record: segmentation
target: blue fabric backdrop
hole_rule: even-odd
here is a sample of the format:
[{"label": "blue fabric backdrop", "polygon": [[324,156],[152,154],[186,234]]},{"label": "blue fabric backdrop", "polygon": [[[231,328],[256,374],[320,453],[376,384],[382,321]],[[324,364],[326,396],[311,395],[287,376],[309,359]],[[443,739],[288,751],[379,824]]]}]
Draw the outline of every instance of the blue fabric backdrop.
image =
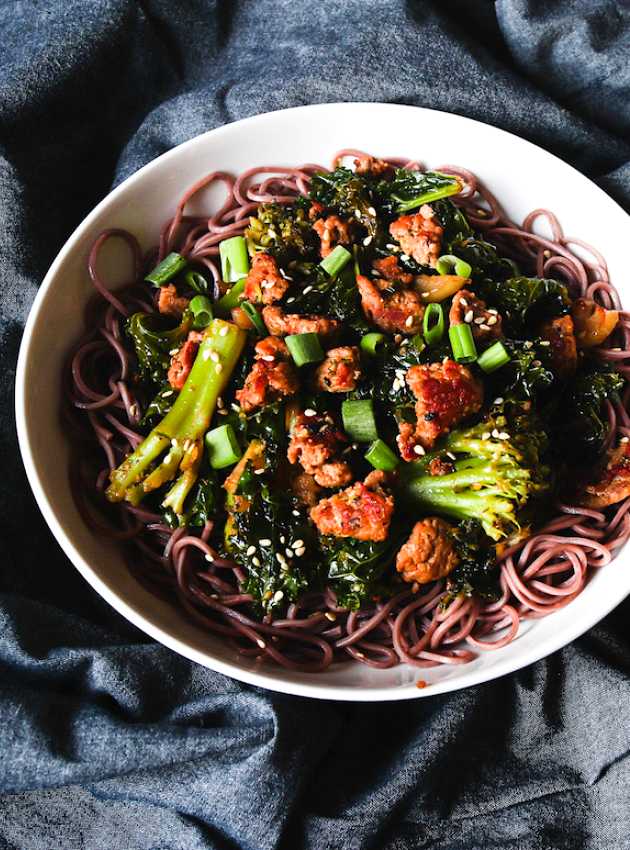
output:
[{"label": "blue fabric backdrop", "polygon": [[516,675],[461,693],[398,705],[341,705],[284,697],[246,687],[195,665],[148,641],[98,598],[62,555],[34,505],[19,458],[12,416],[14,366],[24,321],[41,277],[68,234],[111,187],[157,155],[202,131],[259,112],[306,103],[360,99],[409,103],[467,114],[530,138],[576,165],[630,208],[630,6],[610,0],[529,0],[404,2],[400,0],[238,0],[5,0],[0,6],[0,278],[2,355],[0,553],[0,847],[21,850],[215,850],[300,850],[389,850],[481,848],[594,848],[630,848],[630,712],[628,602],[575,644]]}]

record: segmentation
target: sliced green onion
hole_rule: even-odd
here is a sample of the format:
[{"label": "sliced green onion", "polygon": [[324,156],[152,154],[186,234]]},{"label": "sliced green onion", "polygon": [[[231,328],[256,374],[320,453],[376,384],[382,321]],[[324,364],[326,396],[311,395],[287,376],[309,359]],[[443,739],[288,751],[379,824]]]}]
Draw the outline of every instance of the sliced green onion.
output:
[{"label": "sliced green onion", "polygon": [[365,459],[376,469],[387,471],[392,471],[399,465],[399,459],[383,440],[377,438],[370,446],[365,455]]},{"label": "sliced green onion", "polygon": [[197,271],[190,271],[186,273],[184,280],[187,286],[197,293],[204,295],[208,294],[208,283],[205,277]]},{"label": "sliced green onion", "polygon": [[165,257],[145,278],[145,280],[152,283],[157,286],[162,286],[168,283],[187,267],[188,261],[178,253],[172,252]]},{"label": "sliced green onion", "polygon": [[351,254],[344,246],[337,245],[329,255],[321,261],[320,265],[330,277],[336,277],[352,258]]},{"label": "sliced green onion", "polygon": [[240,305],[242,310],[248,317],[254,326],[260,336],[267,336],[268,332],[259,312],[254,305],[247,301],[243,301]]},{"label": "sliced green onion", "polygon": [[299,366],[322,361],[326,357],[320,342],[317,333],[304,333],[286,336],[284,340],[297,366]]},{"label": "sliced green onion", "polygon": [[371,332],[362,337],[360,344],[360,349],[370,356],[373,356],[381,352],[387,339],[384,334],[376,332]]},{"label": "sliced green onion", "polygon": [[353,441],[369,443],[378,439],[378,435],[373,406],[373,402],[370,398],[363,400],[344,400],[342,403],[342,418],[344,431],[350,436]]},{"label": "sliced green onion", "polygon": [[510,356],[502,342],[497,341],[484,351],[479,357],[477,362],[481,369],[488,373],[495,371],[510,361]]},{"label": "sliced green onion", "polygon": [[440,342],[444,334],[445,328],[444,312],[440,303],[429,303],[426,308],[423,319],[423,334],[427,345],[431,346]]},{"label": "sliced green onion", "polygon": [[470,264],[454,255],[442,255],[438,260],[436,264],[436,268],[440,275],[447,275],[455,273],[456,275],[461,277],[470,278],[472,272],[472,268]]},{"label": "sliced green onion", "polygon": [[219,245],[219,251],[221,260],[222,278],[225,283],[235,283],[248,274],[250,267],[246,239],[241,236],[236,236],[222,241]]},{"label": "sliced green onion", "polygon": [[210,431],[206,434],[205,439],[209,462],[212,468],[217,469],[222,469],[232,465],[238,461],[242,456],[242,452],[239,445],[232,425],[226,424]]},{"label": "sliced green onion", "polygon": [[204,295],[197,295],[190,300],[189,308],[193,315],[193,325],[195,329],[202,329],[207,327],[213,319],[213,312],[212,303],[208,297]]},{"label": "sliced green onion", "polygon": [[244,291],[246,282],[244,277],[231,287],[215,304],[216,312],[221,315],[225,315],[231,310],[241,305],[241,297]]},{"label": "sliced green onion", "polygon": [[469,363],[474,362],[477,358],[476,348],[470,325],[466,323],[451,325],[449,329],[449,337],[454,357],[457,362],[462,363]]}]

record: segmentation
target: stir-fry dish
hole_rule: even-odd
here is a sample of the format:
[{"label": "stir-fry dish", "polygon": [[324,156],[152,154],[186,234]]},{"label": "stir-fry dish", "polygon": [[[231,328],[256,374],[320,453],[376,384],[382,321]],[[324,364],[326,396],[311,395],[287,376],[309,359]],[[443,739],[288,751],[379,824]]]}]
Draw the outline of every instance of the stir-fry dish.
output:
[{"label": "stir-fry dish", "polygon": [[[583,588],[592,570],[608,563],[630,534],[630,419],[625,388],[630,326],[599,252],[567,236],[550,210],[536,210],[519,226],[510,221],[492,194],[469,171],[449,166],[426,171],[419,163],[345,150],[336,155],[331,170],[311,164],[298,168],[259,167],[237,177],[212,172],[188,191],[160,235],[158,247],[143,256],[135,237],[123,230],[104,231],[91,250],[88,269],[97,292],[69,370],[67,420],[77,435],[72,481],[78,507],[95,532],[120,540],[135,577],[180,607],[184,615],[252,659],[316,673],[345,658],[384,668],[403,662],[419,667],[468,662],[480,651],[504,646],[516,636],[521,618],[541,616],[569,603]],[[98,253],[109,238],[125,241],[135,264],[128,285],[111,292],[98,274]],[[203,209],[203,191],[217,180],[228,187],[225,205],[215,214],[186,213],[186,208]]]}]

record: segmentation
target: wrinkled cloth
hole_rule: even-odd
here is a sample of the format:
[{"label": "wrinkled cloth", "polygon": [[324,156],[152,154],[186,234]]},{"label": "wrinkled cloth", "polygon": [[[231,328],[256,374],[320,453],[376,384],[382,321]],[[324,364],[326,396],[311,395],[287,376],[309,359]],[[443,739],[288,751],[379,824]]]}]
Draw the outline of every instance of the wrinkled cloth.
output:
[{"label": "wrinkled cloth", "polygon": [[36,507],[19,459],[12,413],[14,368],[23,325],[41,278],[67,236],[109,189],[160,153],[210,128],[260,112],[309,103],[364,99],[428,106],[467,115],[528,137],[579,167],[630,209],[630,6],[610,0],[477,0],[344,0],[181,0],[6,0],[0,6],[3,39],[0,69],[0,327],[2,347],[0,597],[0,848],[27,850],[415,850],[591,848],[613,850],[630,847],[630,642],[627,601],[581,640],[520,672],[466,691],[399,704],[345,704],[286,697],[240,684],[187,661],[153,642],[121,618],[84,582],[57,546]]}]

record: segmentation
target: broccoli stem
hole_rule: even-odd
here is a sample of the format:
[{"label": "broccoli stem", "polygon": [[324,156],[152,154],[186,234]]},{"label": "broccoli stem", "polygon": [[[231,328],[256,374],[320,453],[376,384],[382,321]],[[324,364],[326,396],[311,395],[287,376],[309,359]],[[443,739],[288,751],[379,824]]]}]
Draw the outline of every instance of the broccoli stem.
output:
[{"label": "broccoli stem", "polygon": [[[183,503],[195,482],[203,448],[203,436],[210,424],[218,398],[224,390],[241,355],[247,334],[233,324],[220,319],[214,319],[206,330],[190,373],[178,397],[170,411],[139,446],[110,475],[110,485],[105,493],[109,501],[116,502],[126,500],[138,505],[143,495],[166,484],[174,478],[178,471],[182,473],[168,493],[163,504],[172,508],[180,516],[183,512]],[[159,465],[150,471],[152,466],[170,445],[170,449]]]}]

